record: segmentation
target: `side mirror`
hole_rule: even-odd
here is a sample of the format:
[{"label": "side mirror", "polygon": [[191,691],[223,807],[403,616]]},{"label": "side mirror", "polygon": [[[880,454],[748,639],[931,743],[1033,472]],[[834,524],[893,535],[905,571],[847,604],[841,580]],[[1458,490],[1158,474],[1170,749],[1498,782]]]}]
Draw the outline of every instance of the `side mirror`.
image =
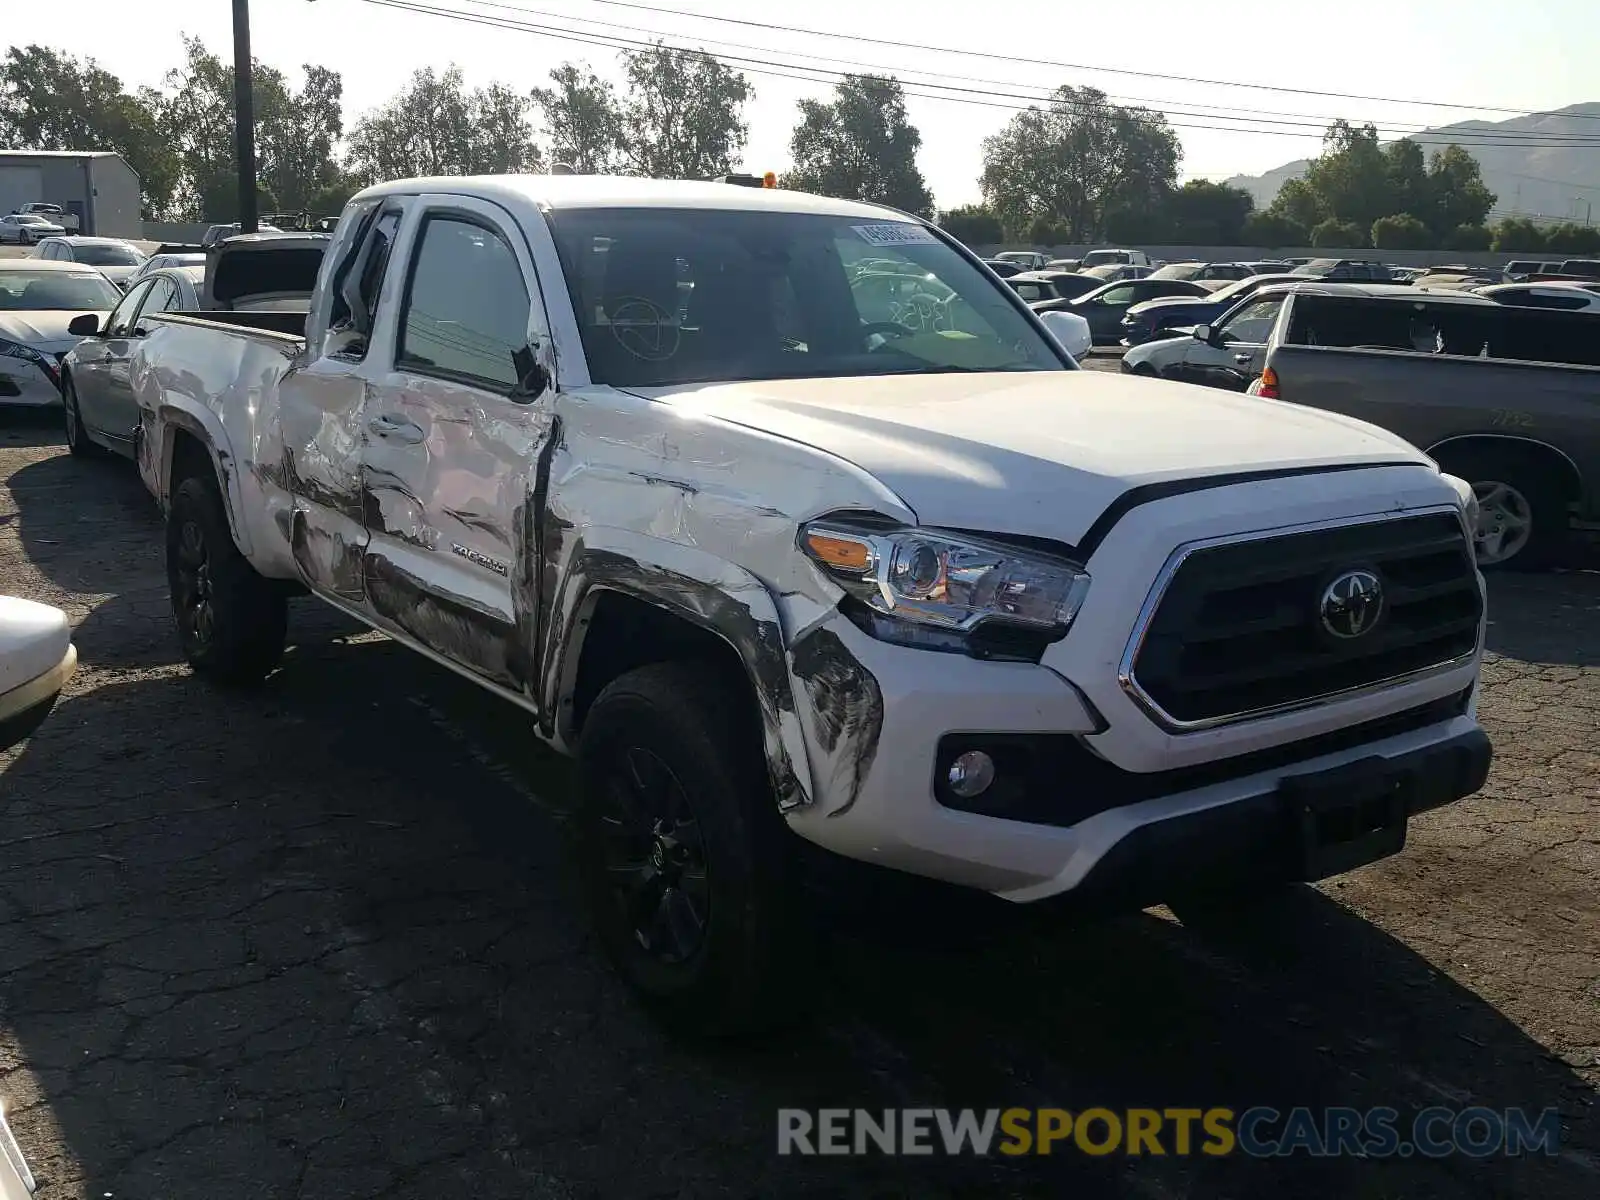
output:
[{"label": "side mirror", "polygon": [[67,329],[69,335],[80,337],[96,336],[100,330],[100,316],[91,312],[74,317],[69,323]]},{"label": "side mirror", "polygon": [[1209,344],[1212,340],[1212,327],[1208,324],[1201,324],[1194,327],[1192,331],[1192,337],[1196,340]]},{"label": "side mirror", "polygon": [[1040,315],[1041,322],[1060,346],[1076,361],[1085,357],[1093,347],[1092,331],[1087,321],[1077,314],[1058,310],[1046,312]]}]

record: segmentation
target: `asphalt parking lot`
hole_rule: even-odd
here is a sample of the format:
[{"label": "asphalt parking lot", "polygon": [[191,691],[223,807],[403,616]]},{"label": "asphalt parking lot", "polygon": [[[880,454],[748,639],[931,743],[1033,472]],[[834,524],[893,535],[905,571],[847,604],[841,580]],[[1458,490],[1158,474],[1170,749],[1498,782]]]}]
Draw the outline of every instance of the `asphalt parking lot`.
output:
[{"label": "asphalt parking lot", "polygon": [[[0,759],[0,1095],[46,1199],[207,1197],[839,1197],[1114,1196],[1211,1198],[1594,1197],[1600,1188],[1600,573],[1496,578],[1482,715],[1498,745],[1496,768],[1483,794],[1414,822],[1407,852],[1236,922],[1183,921],[1166,911],[1076,922],[976,904],[943,912],[875,896],[832,941],[812,1024],[764,1047],[703,1048],[672,1042],[633,1008],[590,943],[563,863],[563,767],[537,750],[519,719],[448,674],[304,601],[296,601],[286,666],[258,693],[221,693],[195,680],[177,658],[154,508],[125,464],[71,460],[51,418],[0,413],[0,589],[64,607],[74,618],[82,668],[39,734]],[[1524,1159],[1092,1158],[1072,1151],[1022,1160],[780,1159],[774,1154],[778,1107],[1249,1105],[1559,1108],[1563,1130],[1558,1154]]]}]

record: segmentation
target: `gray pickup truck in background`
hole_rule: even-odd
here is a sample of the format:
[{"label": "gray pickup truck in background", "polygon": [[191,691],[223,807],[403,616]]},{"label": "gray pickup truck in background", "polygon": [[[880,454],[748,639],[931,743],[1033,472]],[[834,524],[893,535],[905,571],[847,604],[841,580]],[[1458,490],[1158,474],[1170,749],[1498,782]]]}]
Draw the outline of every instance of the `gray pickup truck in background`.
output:
[{"label": "gray pickup truck in background", "polygon": [[1426,295],[1356,287],[1286,292],[1264,346],[1250,354],[1255,375],[1249,392],[1368,421],[1398,434],[1425,451],[1445,471],[1470,482],[1477,497],[1476,547],[1481,566],[1532,569],[1549,565],[1563,554],[1573,527],[1600,524],[1600,319],[1591,314],[1501,305],[1470,295]]}]

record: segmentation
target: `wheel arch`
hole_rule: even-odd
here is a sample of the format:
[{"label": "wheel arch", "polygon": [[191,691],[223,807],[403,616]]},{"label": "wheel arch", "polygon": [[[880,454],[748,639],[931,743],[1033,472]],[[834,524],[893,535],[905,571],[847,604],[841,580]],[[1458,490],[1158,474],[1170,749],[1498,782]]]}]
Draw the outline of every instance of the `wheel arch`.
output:
[{"label": "wheel arch", "polygon": [[162,407],[159,417],[164,434],[160,451],[162,455],[157,476],[161,486],[159,500],[165,508],[179,480],[206,466],[219,488],[230,533],[240,552],[247,556],[251,553],[248,531],[239,517],[242,501],[236,472],[231,469],[234,459],[226,448],[226,436],[215,416],[210,411],[167,404]]},{"label": "wheel arch", "polygon": [[618,544],[602,546],[591,543],[573,548],[561,590],[548,617],[542,703],[546,734],[561,744],[574,744],[588,706],[605,684],[624,671],[653,662],[706,656],[731,668],[751,694],[778,807],[785,811],[810,803],[808,757],[790,682],[781,621],[772,594],[751,573],[697,550],[608,529]]},{"label": "wheel arch", "polygon": [[1587,498],[1586,481],[1575,460],[1561,449],[1539,439],[1518,435],[1494,433],[1457,434],[1427,446],[1424,452],[1437,462],[1442,453],[1447,459],[1452,452],[1479,450],[1490,452],[1513,450],[1537,456],[1553,465],[1568,499],[1581,501]]}]

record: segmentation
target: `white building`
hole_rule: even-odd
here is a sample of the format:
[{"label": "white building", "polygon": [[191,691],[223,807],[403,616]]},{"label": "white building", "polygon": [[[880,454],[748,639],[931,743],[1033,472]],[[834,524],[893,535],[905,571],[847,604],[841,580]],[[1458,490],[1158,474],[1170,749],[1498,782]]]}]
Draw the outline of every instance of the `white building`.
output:
[{"label": "white building", "polygon": [[0,214],[15,212],[23,204],[35,202],[58,203],[67,211],[79,217],[79,233],[136,239],[142,237],[139,178],[118,153],[99,151],[0,150]]}]

